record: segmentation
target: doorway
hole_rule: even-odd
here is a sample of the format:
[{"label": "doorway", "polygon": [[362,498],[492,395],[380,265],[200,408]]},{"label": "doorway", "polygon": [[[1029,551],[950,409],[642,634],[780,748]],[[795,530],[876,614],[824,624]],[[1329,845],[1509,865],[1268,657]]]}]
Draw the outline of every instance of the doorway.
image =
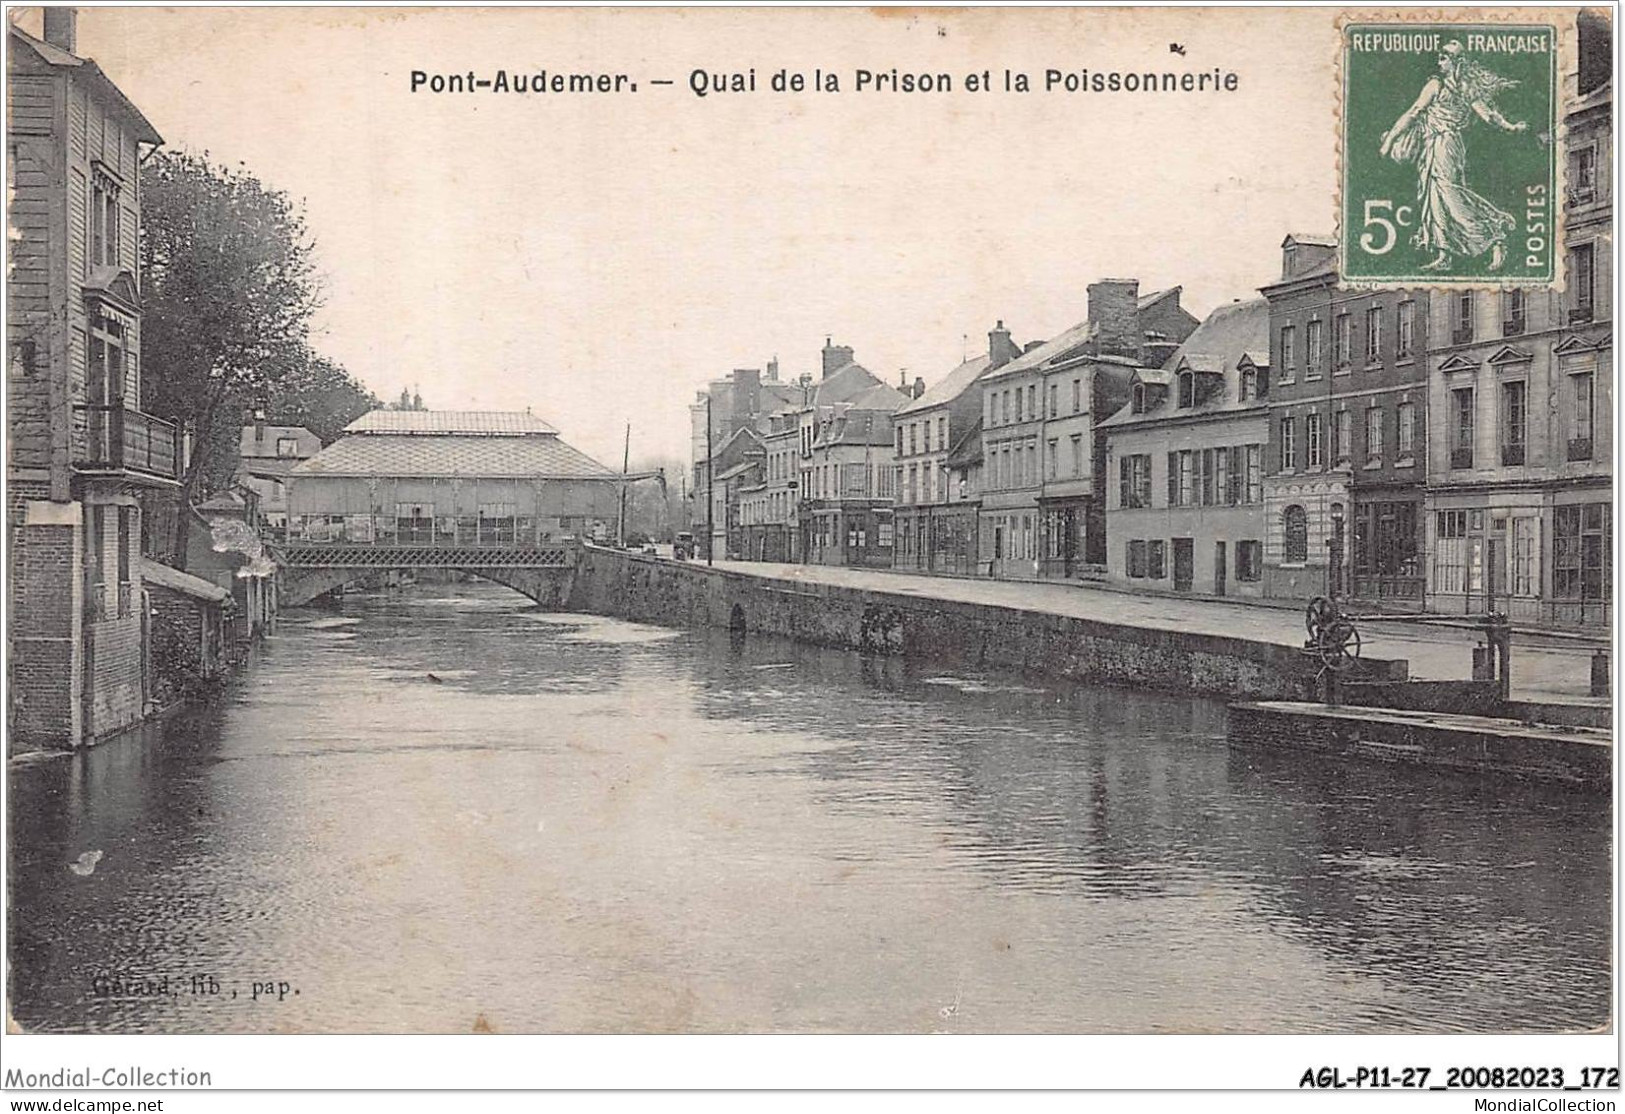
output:
[{"label": "doorway", "polygon": [[1193,538],[1173,538],[1173,571],[1174,587],[1176,591],[1189,591],[1193,588],[1194,570],[1194,549]]}]

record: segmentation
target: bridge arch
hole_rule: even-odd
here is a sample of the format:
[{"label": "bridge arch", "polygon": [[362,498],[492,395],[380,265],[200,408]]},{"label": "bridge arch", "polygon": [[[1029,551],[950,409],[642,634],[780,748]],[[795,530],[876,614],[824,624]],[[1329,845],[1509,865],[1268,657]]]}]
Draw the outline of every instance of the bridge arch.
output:
[{"label": "bridge arch", "polygon": [[[573,570],[495,568],[468,568],[459,570],[516,591],[543,607],[554,610],[564,610],[573,578]],[[401,570],[349,568],[292,570],[280,586],[279,602],[282,607],[303,607],[321,596],[360,581],[375,573]]]}]

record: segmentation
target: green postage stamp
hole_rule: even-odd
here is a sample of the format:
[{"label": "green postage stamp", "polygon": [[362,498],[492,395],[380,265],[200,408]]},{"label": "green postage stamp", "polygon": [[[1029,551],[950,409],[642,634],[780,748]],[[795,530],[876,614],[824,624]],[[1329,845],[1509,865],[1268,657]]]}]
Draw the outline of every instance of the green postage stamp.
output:
[{"label": "green postage stamp", "polygon": [[1558,193],[1556,147],[1559,37],[1555,26],[1544,24],[1348,23],[1342,29],[1342,125],[1341,278],[1347,285],[1555,285],[1558,275],[1556,222],[1562,208]]}]

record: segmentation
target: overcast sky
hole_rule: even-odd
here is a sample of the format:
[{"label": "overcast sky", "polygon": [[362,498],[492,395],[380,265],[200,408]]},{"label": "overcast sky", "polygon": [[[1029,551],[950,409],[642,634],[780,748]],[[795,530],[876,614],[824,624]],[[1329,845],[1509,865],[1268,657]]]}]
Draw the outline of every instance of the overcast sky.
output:
[{"label": "overcast sky", "polygon": [[[787,376],[814,371],[827,333],[883,378],[941,378],[1002,317],[1020,342],[1049,337],[1084,317],[1086,284],[1099,277],[1139,277],[1144,291],[1183,283],[1186,305],[1199,316],[1275,277],[1280,239],[1289,231],[1331,232],[1335,216],[1334,10],[992,10],[878,15],[869,10],[270,9],[81,9],[79,43],[144,111],[171,147],[205,150],[304,200],[327,285],[317,344],[385,398],[414,385],[435,409],[533,409],[599,459],[618,461],[623,423],[633,423],[633,456],[687,455],[688,405],[707,379],[778,356]],[[1236,71],[1240,90],[1230,95],[964,92],[967,71],[1021,69],[1040,79],[1048,69]],[[627,95],[412,94],[410,72],[467,72],[626,72],[640,88]],[[859,94],[851,80],[858,68],[952,73],[953,94]],[[695,98],[687,75],[755,67],[759,92]],[[766,87],[777,69],[836,72],[840,94],[774,94]]]}]

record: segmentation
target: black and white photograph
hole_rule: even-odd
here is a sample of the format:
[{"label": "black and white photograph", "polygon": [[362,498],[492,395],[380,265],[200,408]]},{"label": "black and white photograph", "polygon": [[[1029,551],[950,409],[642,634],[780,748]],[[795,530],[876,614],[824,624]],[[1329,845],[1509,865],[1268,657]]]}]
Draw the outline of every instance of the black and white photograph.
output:
[{"label": "black and white photograph", "polygon": [[[232,1091],[636,1086],[1360,1090],[1543,1094],[1579,1112],[1618,1095],[1614,703],[1614,9],[102,6],[7,8],[4,1082],[8,1099],[169,1096],[175,1110],[237,1109]],[[791,1037],[785,1044],[656,1045],[628,1065],[632,1037]],[[1076,1037],[1063,1055],[1017,1041],[994,1058],[990,1037]]]}]

